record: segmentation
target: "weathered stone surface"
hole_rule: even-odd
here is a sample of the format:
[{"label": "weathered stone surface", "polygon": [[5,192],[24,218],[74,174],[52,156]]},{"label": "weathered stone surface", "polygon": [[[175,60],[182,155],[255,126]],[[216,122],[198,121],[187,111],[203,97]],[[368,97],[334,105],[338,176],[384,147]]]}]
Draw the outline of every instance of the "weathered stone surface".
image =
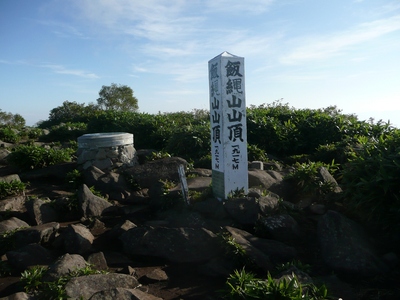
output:
[{"label": "weathered stone surface", "polygon": [[103,252],[97,252],[90,255],[89,255],[87,260],[89,264],[93,266],[96,270],[104,270],[104,271],[108,270],[108,267],[106,259]]},{"label": "weathered stone surface", "polygon": [[23,211],[25,208],[25,203],[26,197],[23,195],[19,195],[21,196],[13,196],[7,197],[1,200],[0,201],[0,211]]},{"label": "weathered stone surface", "polygon": [[64,248],[66,253],[80,254],[82,255],[91,251],[94,238],[89,229],[88,229],[82,225],[76,225],[71,224],[67,228],[62,234],[61,236],[63,243]]},{"label": "weathered stone surface", "polygon": [[127,201],[131,194],[127,183],[124,177],[120,174],[112,172],[104,172],[100,169],[95,166],[91,166],[86,170],[84,172],[84,176],[86,185],[90,186],[94,186],[95,189],[99,191],[103,194],[108,195],[111,200],[123,201]]},{"label": "weathered stone surface", "polygon": [[57,212],[50,203],[50,200],[45,200],[37,198],[27,202],[26,207],[29,214],[32,219],[37,225],[55,221],[59,219],[58,213]]},{"label": "weathered stone surface", "polygon": [[226,211],[233,219],[241,224],[246,225],[254,225],[258,218],[260,211],[259,205],[254,198],[249,198],[237,198],[231,199],[226,202],[224,206]]},{"label": "weathered stone surface", "polygon": [[278,197],[270,196],[263,196],[259,198],[258,197],[257,201],[262,215],[267,216],[277,211],[279,207],[279,199]]},{"label": "weathered stone surface", "polygon": [[[188,190],[193,191],[201,192],[209,188],[211,184],[212,178],[210,177],[195,177],[191,178],[188,178],[187,181]],[[170,192],[177,191],[181,191],[182,187],[180,182],[177,186],[170,190]]]},{"label": "weathered stone surface", "polygon": [[30,267],[37,265],[48,265],[53,262],[53,257],[49,250],[45,249],[45,248],[38,244],[31,244],[12,251],[8,251],[6,254],[9,264],[14,268],[19,271],[23,271]]},{"label": "weathered stone surface", "polygon": [[24,221],[19,219],[15,217],[11,217],[11,218],[0,222],[0,234],[5,232],[7,231],[11,231],[16,229],[25,227],[29,227],[29,224]]},{"label": "weathered stone surface", "polygon": [[249,170],[248,175],[249,183],[249,187],[261,187],[265,189],[269,190],[277,194],[282,197],[284,196],[285,189],[284,185],[283,176],[281,172],[270,170],[260,170],[252,169],[254,170]]},{"label": "weathered stone surface", "polygon": [[227,217],[228,215],[226,211],[222,202],[215,198],[207,198],[206,200],[193,203],[192,208],[196,211],[209,218],[222,220],[223,219]]},{"label": "weathered stone surface", "polygon": [[21,181],[19,175],[17,174],[10,174],[12,175],[0,176],[0,182],[12,183],[10,182],[15,181],[21,182],[19,181]]},{"label": "weathered stone surface", "polygon": [[33,299],[33,298],[24,292],[20,292],[4,297],[0,298],[0,300],[28,300]]},{"label": "weathered stone surface", "polygon": [[240,229],[227,226],[226,228],[233,238],[238,237],[242,240],[244,239],[248,241],[251,245],[259,250],[264,254],[268,256],[269,260],[275,264],[279,264],[293,260],[297,256],[297,252],[295,248],[278,241],[270,239],[266,239],[255,236],[246,231]]},{"label": "weathered stone surface", "polygon": [[149,284],[162,281],[166,281],[168,280],[168,276],[165,271],[160,268],[156,268],[139,278],[139,282],[143,284]]},{"label": "weathered stone surface", "polygon": [[98,292],[93,295],[90,299],[91,300],[124,300],[128,299],[135,300],[162,300],[162,298],[157,297],[137,289],[112,288],[114,289],[112,289]]},{"label": "weathered stone surface", "polygon": [[[12,152],[8,150],[3,148],[0,148],[0,162],[1,164],[5,164],[7,163],[7,159],[8,155]],[[0,142],[0,146],[2,144],[1,140]]]},{"label": "weathered stone surface", "polygon": [[77,195],[81,211],[84,218],[88,218],[92,217],[101,216],[106,209],[113,205],[104,199],[93,194],[87,186],[84,183],[79,190]]},{"label": "weathered stone surface", "polygon": [[268,256],[251,244],[252,243],[248,240],[241,234],[241,230],[228,226],[224,228],[230,233],[232,237],[235,241],[237,243],[244,249],[246,253],[250,258],[256,265],[256,266],[265,271],[267,271],[272,270],[273,266]]},{"label": "weathered stone surface", "polygon": [[45,244],[49,243],[54,239],[58,229],[60,228],[60,224],[56,222],[52,222],[44,224],[30,227],[22,229],[18,231],[14,234],[14,241],[17,248],[30,244],[36,243],[41,244]]},{"label": "weathered stone surface", "polygon": [[114,226],[110,231],[106,233],[106,235],[109,240],[113,240],[117,239],[124,233],[133,228],[135,228],[138,226],[132,222],[128,220],[124,220]]},{"label": "weathered stone surface", "polygon": [[44,281],[54,281],[63,276],[70,274],[70,273],[79,269],[85,268],[87,264],[84,258],[80,255],[76,254],[71,254],[67,253],[60,257],[57,261],[50,265],[43,278]]},{"label": "weathered stone surface", "polygon": [[126,254],[135,255],[145,255],[165,258],[174,262],[201,262],[209,260],[219,254],[221,250],[215,234],[203,228],[164,228],[162,227],[154,228],[144,226],[131,229],[119,237],[123,244],[123,249]]},{"label": "weathered stone surface", "polygon": [[293,217],[287,214],[282,214],[278,215],[275,215],[264,218],[261,219],[259,223],[260,231],[262,227],[262,234],[272,239],[291,245],[296,244],[300,240],[302,236],[301,231],[299,225]]},{"label": "weathered stone surface", "polygon": [[321,247],[321,251],[322,257],[326,264],[333,270],[339,274],[343,274],[351,276],[372,276],[388,271],[387,267],[376,255],[372,247],[364,230],[358,224],[335,211],[329,210],[320,220],[318,224],[318,237]]},{"label": "weathered stone surface", "polygon": [[156,182],[160,180],[169,180],[179,182],[179,178],[178,169],[179,165],[183,165],[185,169],[188,164],[186,160],[178,157],[171,157],[147,162],[142,165],[136,165],[127,169],[126,169],[125,173],[138,183],[142,188],[149,188]]},{"label": "weathered stone surface", "polygon": [[325,167],[320,167],[318,170],[318,175],[322,181],[328,183],[332,184],[333,188],[333,190],[335,193],[339,193],[343,191],[342,190],[339,186],[337,182],[334,178]]},{"label": "weathered stone surface", "polygon": [[96,293],[101,291],[105,291],[116,288],[134,289],[139,285],[138,281],[133,277],[128,275],[122,274],[111,273],[109,274],[99,274],[84,276],[77,277],[73,278],[69,281],[65,287],[66,293],[69,298],[76,299],[89,299]]}]

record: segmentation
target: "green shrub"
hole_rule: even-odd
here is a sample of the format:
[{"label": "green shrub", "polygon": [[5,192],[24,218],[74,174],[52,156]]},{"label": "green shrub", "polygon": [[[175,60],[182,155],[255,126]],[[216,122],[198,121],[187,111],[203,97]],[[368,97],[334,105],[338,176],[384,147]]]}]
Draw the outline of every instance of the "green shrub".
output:
[{"label": "green shrub", "polygon": [[0,140],[1,140],[8,143],[15,143],[19,142],[20,138],[20,137],[12,128],[8,127],[2,127],[4,128],[0,128]]},{"label": "green shrub", "polygon": [[324,285],[318,288],[313,284],[301,284],[295,275],[288,279],[275,280],[268,272],[267,278],[265,279],[256,278],[254,274],[247,272],[243,269],[241,271],[235,270],[233,274],[230,275],[226,283],[225,298],[232,299],[269,299],[273,300],[277,299],[294,300],[320,300],[327,299],[327,290]]},{"label": "green shrub", "polygon": [[104,274],[108,272],[95,270],[90,264],[83,268],[71,271],[66,275],[62,276],[55,281],[47,282],[43,281],[43,277],[47,270],[47,268],[42,266],[35,266],[23,272],[20,280],[24,288],[25,292],[35,297],[35,299],[68,299],[65,289],[65,286],[71,278],[76,277],[94,274]]},{"label": "green shrub", "polygon": [[330,165],[319,162],[309,162],[307,163],[297,163],[292,167],[294,167],[293,171],[288,174],[285,179],[293,180],[302,194],[309,195],[326,195],[334,190],[334,186],[329,182],[325,182],[318,175],[320,168],[324,167],[333,175],[336,170],[339,167],[332,162]]},{"label": "green shrub", "polygon": [[210,130],[208,125],[189,125],[187,126],[179,127],[174,131],[168,140],[166,147],[166,151],[173,154],[174,156],[178,156],[188,160],[189,159],[198,159],[210,153],[211,149],[210,136]]},{"label": "green shrub", "polygon": [[11,164],[18,167],[23,170],[35,169],[42,168],[64,162],[71,161],[72,156],[75,151],[69,148],[63,149],[47,148],[31,145],[20,145],[14,149],[10,154],[8,159]]},{"label": "green shrub", "polygon": [[57,125],[51,127],[50,130],[49,134],[46,135],[41,137],[42,142],[43,141],[52,142],[67,142],[71,140],[77,140],[77,138],[86,133],[87,133],[87,125],[86,123],[78,122],[73,123],[69,122],[66,123],[64,123]]},{"label": "green shrub", "polygon": [[26,187],[26,185],[22,182],[18,180],[13,180],[10,182],[0,181],[0,199],[10,196],[19,195],[23,193]]},{"label": "green shrub", "polygon": [[357,138],[357,147],[354,148],[350,161],[343,167],[341,184],[344,190],[347,209],[353,214],[357,215],[360,219],[387,229],[397,230],[400,214],[400,130],[396,129],[392,129],[381,135],[377,138],[373,137],[369,138],[364,136]]}]

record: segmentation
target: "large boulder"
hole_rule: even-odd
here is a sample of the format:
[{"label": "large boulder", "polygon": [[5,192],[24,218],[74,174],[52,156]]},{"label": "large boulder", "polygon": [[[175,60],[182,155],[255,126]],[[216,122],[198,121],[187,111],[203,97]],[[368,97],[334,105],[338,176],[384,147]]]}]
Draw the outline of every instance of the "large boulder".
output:
[{"label": "large boulder", "polygon": [[73,278],[66,284],[65,289],[68,299],[89,299],[96,293],[102,291],[106,291],[111,289],[118,288],[133,289],[139,286],[138,281],[134,277],[123,274],[111,273],[109,274],[97,274],[85,276],[75,277]]},{"label": "large boulder", "polygon": [[177,157],[170,157],[147,162],[141,165],[136,165],[132,167],[126,169],[125,175],[130,177],[134,181],[142,188],[149,188],[156,182],[160,180],[168,180],[178,182],[179,178],[178,169],[179,165],[183,165],[185,169],[188,165],[187,161],[181,158]]},{"label": "large boulder", "polygon": [[142,255],[165,258],[173,262],[184,263],[193,262],[203,262],[211,259],[219,254],[221,249],[215,234],[208,230],[203,228],[171,228],[159,227],[155,228],[144,226],[130,229],[120,237],[123,245],[123,250],[126,254],[133,255]]},{"label": "large boulder", "polygon": [[77,195],[81,211],[84,218],[97,217],[101,216],[105,210],[112,206],[112,204],[100,197],[93,194],[87,186],[86,184],[83,184],[79,190]]},{"label": "large boulder", "polygon": [[15,217],[11,217],[11,218],[0,222],[0,234],[1,234],[8,231],[12,231],[20,228],[29,227],[29,224],[24,221],[19,219]]},{"label": "large boulder", "polygon": [[63,276],[66,276],[75,271],[81,269],[86,268],[87,264],[84,258],[80,255],[76,254],[71,254],[67,253],[57,259],[57,261],[51,264],[48,269],[44,275],[43,280],[46,281],[54,281]]},{"label": "large boulder", "polygon": [[366,233],[360,225],[349,219],[337,212],[330,210],[320,219],[318,226],[318,237],[321,248],[322,257],[325,263],[334,271],[340,274],[357,277],[368,277],[383,273],[388,271],[388,267],[378,258],[372,246]]}]

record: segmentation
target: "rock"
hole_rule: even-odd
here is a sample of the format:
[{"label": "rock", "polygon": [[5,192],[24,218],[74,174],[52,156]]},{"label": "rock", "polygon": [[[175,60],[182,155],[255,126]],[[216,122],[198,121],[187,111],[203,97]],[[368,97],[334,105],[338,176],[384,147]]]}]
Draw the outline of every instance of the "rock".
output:
[{"label": "rock", "polygon": [[138,289],[113,288],[113,289],[103,291],[95,293],[90,299],[91,300],[123,300],[127,299],[136,300],[162,300],[162,298],[157,297],[147,293]]},{"label": "rock", "polygon": [[14,233],[14,243],[17,248],[36,243],[39,244],[48,244],[53,241],[56,235],[57,231],[60,227],[60,223],[52,222],[53,223],[48,223],[40,225],[30,227],[22,229]]},{"label": "rock", "polygon": [[280,202],[279,198],[272,195],[267,195],[269,196],[263,196],[257,199],[260,211],[263,216],[267,216],[271,214],[276,212],[279,208],[279,202]]},{"label": "rock", "polygon": [[33,298],[29,296],[29,295],[24,292],[20,292],[4,297],[0,298],[0,300],[29,300]]},{"label": "rock", "polygon": [[76,225],[71,224],[67,227],[66,231],[62,233],[61,237],[62,239],[65,252],[75,254],[79,254],[83,255],[91,251],[94,238],[89,229],[80,224]]},{"label": "rock", "polygon": [[38,198],[35,198],[34,200],[28,201],[26,206],[28,212],[31,217],[32,220],[38,225],[58,220],[59,218],[57,211],[54,209],[49,200],[46,201]]},{"label": "rock", "polygon": [[249,187],[254,187],[268,190],[279,195],[281,197],[285,199],[288,193],[287,189],[288,187],[285,181],[283,180],[284,174],[280,172],[272,170],[258,170],[254,169],[248,171]]},{"label": "rock", "polygon": [[332,184],[334,193],[338,193],[342,192],[342,190],[339,186],[337,182],[334,178],[325,167],[320,167],[318,170],[318,175],[320,178],[322,182]]},{"label": "rock", "polygon": [[292,280],[293,276],[295,276],[300,284],[303,285],[313,284],[314,283],[312,278],[305,272],[301,270],[294,266],[291,266],[290,268],[286,270],[279,273],[275,278],[279,281],[286,280],[286,282],[290,282]]},{"label": "rock", "polygon": [[0,182],[12,183],[10,182],[15,181],[21,182],[19,181],[21,181],[19,175],[17,174],[10,174],[12,175],[0,176]]},{"label": "rock", "polygon": [[71,254],[67,253],[60,257],[57,261],[50,265],[43,278],[43,281],[54,281],[63,276],[69,275],[70,273],[80,269],[85,268],[87,264],[84,258],[80,255],[76,254]]},{"label": "rock", "polygon": [[231,234],[234,238],[239,236],[244,239],[248,241],[252,246],[260,250],[263,254],[267,255],[271,262],[275,264],[279,264],[293,260],[297,256],[297,252],[295,248],[287,245],[281,242],[269,239],[260,238],[253,235],[243,230],[237,228],[229,227],[225,227]]},{"label": "rock", "polygon": [[[76,277],[73,278],[66,284],[65,289],[68,298],[77,299],[89,299],[96,293],[102,291],[106,291],[112,289],[119,288],[132,289],[136,288],[139,284],[137,280],[133,277],[125,274],[109,273],[111,274],[99,274]],[[93,298],[96,299],[105,299],[103,298]]]},{"label": "rock", "polygon": [[166,281],[169,279],[168,276],[165,271],[159,268],[156,268],[139,278],[139,282],[142,284],[148,285],[149,284],[162,281]]},{"label": "rock", "polygon": [[186,160],[178,157],[169,157],[147,162],[142,165],[136,165],[125,170],[125,174],[130,177],[142,188],[149,188],[156,182],[160,180],[164,181],[167,180],[172,181],[179,182],[179,178],[178,169],[179,165],[183,165],[186,170],[188,164]]},{"label": "rock", "polygon": [[24,221],[19,219],[15,217],[11,217],[10,219],[6,220],[0,222],[0,234],[1,234],[8,231],[12,231],[20,228],[29,227],[29,224]]},{"label": "rock", "polygon": [[335,211],[330,210],[318,221],[318,239],[321,246],[321,251],[322,257],[326,264],[334,271],[340,274],[357,277],[371,277],[388,271],[387,267],[376,255],[372,247],[364,230],[358,224]]},{"label": "rock", "polygon": [[192,208],[193,210],[198,212],[204,216],[209,218],[221,220],[226,218],[228,215],[224,207],[223,202],[222,202],[215,198],[207,198],[206,200],[202,201],[198,201],[192,204]]},{"label": "rock", "polygon": [[114,226],[110,231],[106,234],[109,240],[113,240],[117,239],[124,233],[133,228],[136,228],[137,226],[137,225],[128,220],[124,220],[126,221],[122,221]]},{"label": "rock", "polygon": [[77,195],[79,202],[80,208],[84,218],[96,217],[101,216],[106,209],[112,206],[112,204],[100,197],[94,195],[84,183],[79,190]]},{"label": "rock", "polygon": [[[8,155],[12,152],[8,150],[3,148],[0,148],[0,164],[5,164],[7,163],[7,159]],[[0,143],[1,145],[1,140]]]},{"label": "rock", "polygon": [[[187,185],[189,190],[191,191],[202,192],[210,188],[211,183],[212,179],[211,177],[195,177],[193,178],[188,178],[187,181]],[[180,192],[182,188],[181,184],[180,182],[177,186],[170,190],[170,192]]]},{"label": "rock", "polygon": [[249,163],[249,169],[265,170],[264,169],[264,165],[262,161],[253,161]]},{"label": "rock", "polygon": [[15,211],[19,212],[24,210],[25,209],[25,205],[26,197],[23,195],[19,195],[21,196],[13,196],[7,197],[1,200],[0,201],[0,211]]},{"label": "rock", "polygon": [[229,232],[236,243],[237,243],[245,250],[246,254],[255,265],[262,270],[266,272],[272,270],[273,266],[268,256],[261,251],[257,248],[252,245],[251,242],[241,235],[241,230],[232,227],[226,226],[225,229]]},{"label": "rock", "polygon": [[258,204],[254,198],[233,198],[235,199],[230,199],[226,201],[224,206],[226,211],[234,220],[243,225],[254,225],[258,219],[259,213],[260,212]]},{"label": "rock", "polygon": [[260,219],[259,224],[259,230],[262,235],[270,238],[284,243],[290,245],[296,244],[300,239],[302,237],[299,225],[293,217],[287,214],[280,214],[267,217]]},{"label": "rock", "polygon": [[90,255],[89,256],[87,260],[89,264],[93,266],[96,270],[101,270],[105,271],[108,270],[107,262],[103,252],[97,252]]},{"label": "rock", "polygon": [[48,265],[52,263],[53,257],[50,251],[38,244],[30,244],[23,247],[12,251],[8,251],[6,254],[9,263],[12,267],[21,272],[25,270],[29,267],[40,265]]},{"label": "rock", "polygon": [[184,263],[204,262],[218,255],[221,250],[215,234],[203,228],[166,228],[162,227],[154,228],[144,226],[131,229],[122,235],[119,239],[122,241],[124,253],[131,255],[144,255],[165,258],[173,262]]},{"label": "rock", "polygon": [[84,179],[87,186],[94,186],[94,188],[104,194],[108,195],[111,200],[122,201],[126,201],[130,197],[131,193],[130,189],[124,177],[120,174],[113,172],[105,172],[94,166],[92,166],[83,172]]}]

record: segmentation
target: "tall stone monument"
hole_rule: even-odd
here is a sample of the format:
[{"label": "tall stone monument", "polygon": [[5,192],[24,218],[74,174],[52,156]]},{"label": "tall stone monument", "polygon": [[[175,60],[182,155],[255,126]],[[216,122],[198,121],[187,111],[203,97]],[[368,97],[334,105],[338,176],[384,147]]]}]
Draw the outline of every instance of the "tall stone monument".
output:
[{"label": "tall stone monument", "polygon": [[208,61],[210,98],[211,143],[212,159],[212,185],[214,195],[221,200],[227,199],[230,194],[239,191],[248,192],[248,170],[247,147],[246,107],[245,100],[245,89],[244,58],[233,55],[227,52],[223,53]]}]

